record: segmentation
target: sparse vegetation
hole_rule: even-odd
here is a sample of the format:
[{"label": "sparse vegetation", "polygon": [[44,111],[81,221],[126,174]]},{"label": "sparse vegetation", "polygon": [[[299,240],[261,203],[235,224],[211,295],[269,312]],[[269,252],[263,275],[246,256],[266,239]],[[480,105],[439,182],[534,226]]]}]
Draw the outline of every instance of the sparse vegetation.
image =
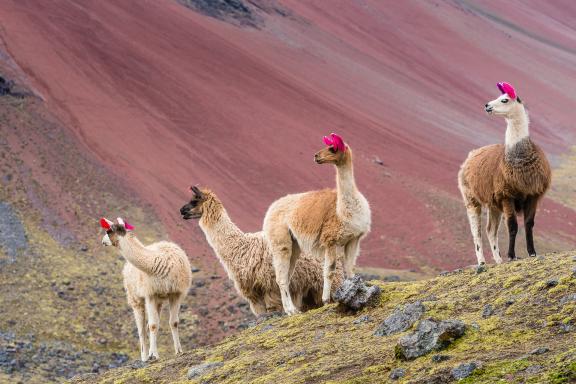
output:
[{"label": "sparse vegetation", "polygon": [[[118,382],[136,383],[145,378],[156,383],[347,383],[379,383],[391,381],[390,374],[394,369],[403,369],[405,374],[397,383],[451,382],[451,370],[462,364],[475,362],[477,367],[462,383],[524,382],[529,383],[569,383],[576,379],[576,305],[567,295],[576,293],[576,281],[571,270],[576,266],[575,253],[549,254],[543,259],[532,258],[490,267],[486,273],[477,274],[471,269],[421,281],[393,283],[377,282],[383,292],[378,306],[350,315],[340,312],[334,304],[299,315],[269,320],[227,339],[212,347],[197,349],[174,359],[162,360],[139,370],[124,368],[109,371],[100,376],[84,378],[75,382],[110,384]],[[421,300],[426,309],[422,318],[459,319],[467,325],[467,333],[441,352],[444,357],[433,360],[434,352],[411,361],[400,361],[394,355],[394,348],[399,338],[414,330],[418,322],[409,330],[389,336],[375,336],[374,331],[383,320],[404,304]],[[206,362],[220,362],[224,364],[188,381],[187,368]],[[489,303],[493,308],[493,313],[483,317],[483,309]],[[556,278],[563,283],[551,288],[546,282]],[[354,321],[368,314],[368,321]],[[554,289],[561,285],[567,288],[560,290]]]}]

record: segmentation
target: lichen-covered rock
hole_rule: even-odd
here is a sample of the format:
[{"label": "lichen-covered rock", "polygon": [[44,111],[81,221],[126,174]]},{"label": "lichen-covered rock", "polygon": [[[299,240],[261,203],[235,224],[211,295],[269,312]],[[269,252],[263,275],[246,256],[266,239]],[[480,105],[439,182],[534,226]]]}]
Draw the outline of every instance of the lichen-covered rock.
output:
[{"label": "lichen-covered rock", "polygon": [[483,318],[487,318],[493,315],[494,313],[494,309],[491,304],[486,304],[483,309],[482,316]]},{"label": "lichen-covered rock", "polygon": [[353,311],[357,311],[372,303],[375,303],[380,296],[381,291],[379,287],[375,285],[371,286],[367,285],[359,275],[355,275],[355,276],[344,281],[334,294],[334,300],[345,308]]},{"label": "lichen-covered rock", "polygon": [[464,335],[466,330],[466,326],[462,321],[453,319],[441,321],[431,319],[421,320],[418,325],[416,331],[400,338],[395,349],[396,357],[403,360],[411,360],[424,355],[434,350],[440,350],[446,347],[456,339]]},{"label": "lichen-covered rock", "polygon": [[461,379],[465,378],[471,375],[479,366],[479,364],[475,362],[471,362],[469,363],[465,363],[461,364],[453,369],[452,368],[451,374],[453,378],[458,380]]},{"label": "lichen-covered rock", "polygon": [[396,308],[393,314],[384,320],[379,326],[373,334],[377,336],[386,336],[405,331],[411,327],[417,320],[419,320],[425,311],[424,305],[419,301],[408,304],[401,308]]},{"label": "lichen-covered rock", "polygon": [[223,362],[207,362],[209,363],[205,363],[198,365],[189,368],[187,376],[190,380],[194,378],[198,377],[216,368],[223,366]]},{"label": "lichen-covered rock", "polygon": [[403,377],[404,377],[406,373],[404,369],[400,368],[399,368],[392,370],[389,376],[391,380],[398,380]]}]

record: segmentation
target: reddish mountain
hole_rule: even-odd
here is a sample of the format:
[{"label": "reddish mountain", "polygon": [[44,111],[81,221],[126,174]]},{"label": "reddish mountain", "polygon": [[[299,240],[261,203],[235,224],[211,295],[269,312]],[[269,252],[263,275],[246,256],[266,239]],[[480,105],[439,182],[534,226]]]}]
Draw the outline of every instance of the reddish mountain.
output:
[{"label": "reddish mountain", "polygon": [[[576,64],[575,2],[565,1],[546,3],[531,1],[355,1],[239,0],[87,1],[56,0],[50,1],[0,1],[0,33],[5,51],[21,69],[21,80],[28,84],[88,151],[119,176],[151,206],[164,223],[171,237],[184,245],[193,260],[215,261],[195,223],[182,223],[177,210],[188,198],[187,186],[197,183],[211,188],[221,197],[234,220],[245,230],[258,230],[268,205],[283,194],[334,185],[334,169],[314,164],[312,154],[322,147],[321,135],[336,131],[354,148],[357,183],[373,206],[373,230],[364,244],[359,264],[392,268],[448,268],[475,262],[465,216],[456,185],[457,168],[471,148],[503,140],[505,121],[484,115],[483,104],[497,96],[496,81],[510,81],[530,107],[533,137],[546,149],[555,165],[574,140],[573,111],[576,95],[572,88]],[[536,231],[541,248],[573,247],[576,242],[566,224],[576,222],[576,212],[547,199],[539,215]]]}]

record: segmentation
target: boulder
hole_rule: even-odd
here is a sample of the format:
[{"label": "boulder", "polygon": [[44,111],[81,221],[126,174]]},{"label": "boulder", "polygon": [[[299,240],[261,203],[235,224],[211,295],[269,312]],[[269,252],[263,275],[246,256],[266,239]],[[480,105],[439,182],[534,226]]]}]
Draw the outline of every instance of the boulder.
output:
[{"label": "boulder", "polygon": [[357,311],[372,303],[376,302],[380,296],[381,291],[379,287],[374,285],[372,286],[366,285],[361,276],[355,275],[354,277],[346,279],[334,294],[334,300],[340,304],[343,307],[349,310]]},{"label": "boulder", "polygon": [[405,331],[411,327],[417,320],[419,320],[425,311],[424,305],[419,301],[408,304],[401,308],[396,308],[393,314],[384,320],[375,331],[374,335],[379,336],[386,336]]},{"label": "boulder", "polygon": [[433,319],[421,320],[418,325],[416,331],[400,338],[395,349],[396,357],[403,360],[411,360],[424,355],[434,350],[440,350],[445,348],[456,339],[464,335],[466,330],[466,326],[462,321],[453,319],[440,321]]}]

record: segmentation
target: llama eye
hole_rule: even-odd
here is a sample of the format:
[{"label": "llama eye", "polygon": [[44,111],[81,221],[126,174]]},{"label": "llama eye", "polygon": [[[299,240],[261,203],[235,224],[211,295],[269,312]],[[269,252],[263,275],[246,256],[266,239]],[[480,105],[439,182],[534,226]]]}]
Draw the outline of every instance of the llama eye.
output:
[{"label": "llama eye", "polygon": [[506,99],[502,99],[501,101],[502,103],[506,103],[510,100]]},{"label": "llama eye", "polygon": [[335,152],[336,154],[336,151],[333,147],[329,147],[329,151],[334,154]]}]

